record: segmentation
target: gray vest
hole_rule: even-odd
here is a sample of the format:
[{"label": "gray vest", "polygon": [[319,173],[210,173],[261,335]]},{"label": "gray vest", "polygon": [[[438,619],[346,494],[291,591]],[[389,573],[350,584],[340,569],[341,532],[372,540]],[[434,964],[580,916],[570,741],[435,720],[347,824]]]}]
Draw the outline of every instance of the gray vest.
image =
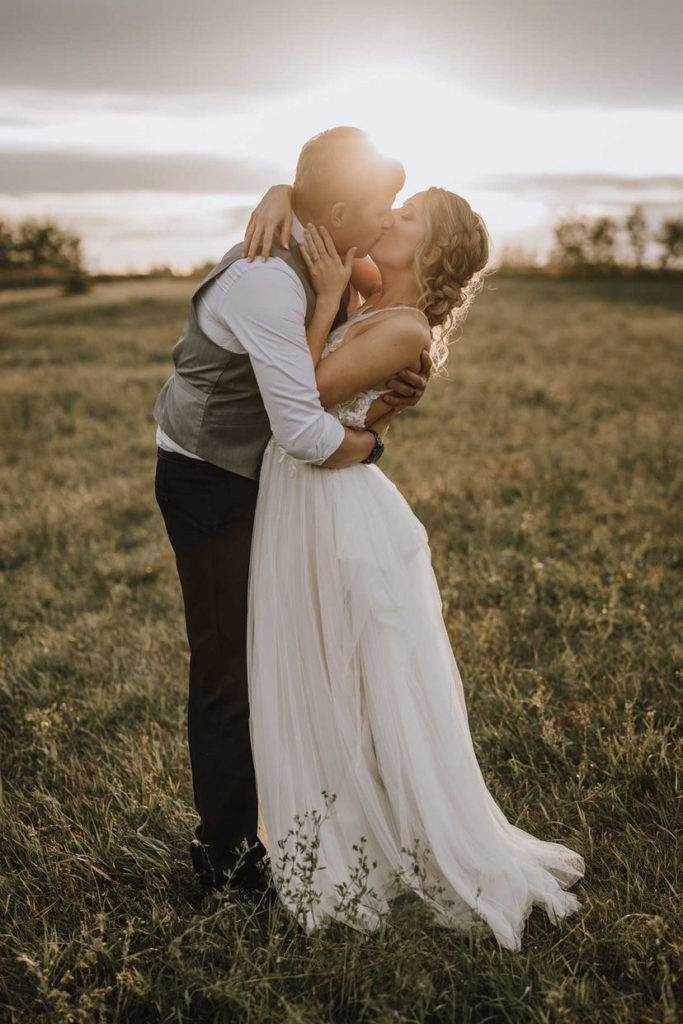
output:
[{"label": "gray vest", "polygon": [[[200,291],[221,272],[242,257],[242,242],[229,251],[200,284],[191,297],[189,316],[182,334],[173,349],[174,373],[163,385],[154,405],[154,417],[166,434],[182,447],[209,462],[243,476],[258,480],[264,450],[271,436],[270,424],[249,356],[230,351],[212,341],[199,326],[194,303]],[[315,307],[316,296],[297,242],[291,237],[289,250],[274,242],[271,255],[280,257],[293,269],[301,281],[306,295],[305,326],[309,326]],[[344,303],[335,321],[335,325],[347,319]]]}]

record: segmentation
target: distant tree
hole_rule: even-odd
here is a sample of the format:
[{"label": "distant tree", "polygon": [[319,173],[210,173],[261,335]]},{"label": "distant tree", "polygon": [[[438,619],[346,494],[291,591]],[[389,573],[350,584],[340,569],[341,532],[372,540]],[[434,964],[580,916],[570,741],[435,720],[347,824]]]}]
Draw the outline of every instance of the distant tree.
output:
[{"label": "distant tree", "polygon": [[683,260],[683,219],[671,219],[662,223],[660,233],[657,239],[663,248],[660,258],[661,267],[666,269],[680,264]]},{"label": "distant tree", "polygon": [[591,245],[590,234],[591,230],[589,222],[584,218],[567,218],[558,222],[554,227],[555,243],[551,256],[552,262],[562,269],[567,270],[577,270],[587,267],[590,262],[590,251]]},{"label": "distant tree", "polygon": [[155,278],[174,278],[176,275],[172,267],[166,264],[155,264],[148,269],[147,276]]},{"label": "distant tree", "polygon": [[551,262],[563,271],[589,273],[613,271],[618,265],[617,254],[617,242],[619,237],[620,225],[613,217],[602,216],[597,218],[577,217],[564,219],[555,224],[555,244],[551,254]]},{"label": "distant tree", "polygon": [[67,272],[82,271],[82,244],[79,237],[50,220],[41,221],[28,218],[18,224],[14,234],[14,248],[15,264],[34,270],[48,267]]},{"label": "distant tree", "polygon": [[14,249],[15,249],[14,238],[14,230],[10,223],[0,220],[0,268],[5,268],[13,265]]},{"label": "distant tree", "polygon": [[0,220],[0,273],[6,272],[5,280],[11,286],[36,278],[42,280],[59,278],[64,282],[67,293],[76,294],[88,290],[90,281],[83,264],[82,244],[80,237],[50,219],[40,220],[30,218],[16,223]]},{"label": "distant tree", "polygon": [[597,268],[606,269],[615,266],[615,248],[618,226],[615,220],[609,217],[601,217],[592,222],[589,230],[590,246],[590,265]]},{"label": "distant tree", "polygon": [[647,239],[647,225],[642,206],[635,205],[625,220],[625,228],[633,260],[633,264],[636,269],[642,269],[644,262],[644,258]]}]

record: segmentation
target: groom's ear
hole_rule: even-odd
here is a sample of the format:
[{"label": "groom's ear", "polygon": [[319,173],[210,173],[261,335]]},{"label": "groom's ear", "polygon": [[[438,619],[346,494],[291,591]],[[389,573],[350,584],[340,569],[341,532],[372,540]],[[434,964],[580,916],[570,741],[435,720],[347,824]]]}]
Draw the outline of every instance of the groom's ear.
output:
[{"label": "groom's ear", "polygon": [[338,228],[342,226],[346,209],[346,204],[342,200],[333,205],[330,211],[330,223],[333,228]]}]

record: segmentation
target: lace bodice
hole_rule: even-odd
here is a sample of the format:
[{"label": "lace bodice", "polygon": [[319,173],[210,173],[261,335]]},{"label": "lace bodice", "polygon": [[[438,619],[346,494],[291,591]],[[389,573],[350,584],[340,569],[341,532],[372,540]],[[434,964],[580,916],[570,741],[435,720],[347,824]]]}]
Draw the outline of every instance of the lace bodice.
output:
[{"label": "lace bodice", "polygon": [[[362,428],[365,424],[365,418],[372,402],[390,389],[378,390],[368,389],[348,399],[329,407],[327,411],[347,427]],[[325,358],[343,344],[348,328],[353,324],[374,313],[385,312],[387,309],[365,310],[360,309],[330,334],[322,350],[321,359]],[[388,307],[387,308],[397,309],[414,308],[404,306]]]}]

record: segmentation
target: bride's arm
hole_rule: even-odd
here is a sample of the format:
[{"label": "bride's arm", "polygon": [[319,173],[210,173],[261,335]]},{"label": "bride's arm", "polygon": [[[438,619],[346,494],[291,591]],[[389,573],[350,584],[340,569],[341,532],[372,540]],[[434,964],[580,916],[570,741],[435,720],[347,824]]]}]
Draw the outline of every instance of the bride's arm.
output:
[{"label": "bride's arm", "polygon": [[316,370],[316,380],[322,405],[328,407],[376,386],[378,381],[388,380],[404,369],[420,361],[421,353],[431,345],[431,333],[425,320],[417,313],[405,311],[400,314],[382,318],[367,326],[362,335],[346,342],[318,363]]},{"label": "bride's arm", "polygon": [[379,397],[371,402],[366,413],[364,422],[366,427],[371,427],[379,420],[383,420],[384,417],[388,415],[392,417],[401,411],[397,408],[389,408],[385,402],[383,397]]},{"label": "bride's arm", "polygon": [[[270,257],[273,239],[278,231],[281,244],[287,248],[292,227],[293,215],[291,200],[291,185],[275,185],[268,190],[252,213],[246,230],[242,253],[251,263],[260,252],[264,261]],[[354,260],[351,275],[351,284],[362,297],[366,300],[381,287],[381,274],[369,256]]]}]

